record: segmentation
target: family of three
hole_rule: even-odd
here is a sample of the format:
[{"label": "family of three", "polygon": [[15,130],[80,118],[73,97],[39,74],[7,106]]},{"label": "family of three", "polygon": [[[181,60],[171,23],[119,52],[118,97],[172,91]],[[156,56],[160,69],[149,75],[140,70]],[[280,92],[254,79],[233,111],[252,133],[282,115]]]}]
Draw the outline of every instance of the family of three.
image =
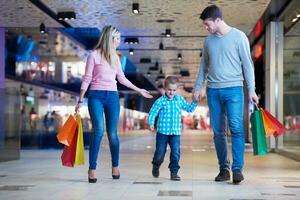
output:
[{"label": "family of three", "polygon": [[[156,148],[152,162],[152,175],[157,178],[159,174],[159,169],[164,159],[168,143],[171,149],[170,156],[170,179],[176,181],[180,180],[179,172],[181,123],[181,110],[193,112],[202,96],[201,89],[205,80],[207,80],[207,99],[210,115],[211,126],[214,134],[214,141],[219,167],[219,172],[214,181],[230,181],[232,171],[232,183],[238,183],[245,179],[242,173],[244,162],[244,142],[243,109],[244,96],[243,91],[243,83],[245,79],[249,95],[249,100],[258,103],[258,98],[255,92],[255,86],[254,69],[250,53],[250,47],[246,35],[241,31],[226,24],[223,18],[221,10],[215,4],[205,8],[200,17],[206,30],[211,34],[205,38],[202,51],[202,57],[198,75],[193,92],[193,100],[190,104],[181,96],[176,93],[179,83],[178,77],[172,76],[167,77],[164,84],[165,94],[156,100],[149,112],[148,123],[151,131],[155,130],[154,126],[155,118],[157,118],[156,135]],[[134,86],[124,75],[116,48],[120,43],[120,33],[114,26],[106,26],[103,30],[99,41],[95,49],[89,56],[87,60],[85,75],[83,76],[79,100],[75,108],[78,113],[89,84],[88,107],[93,126],[93,132],[90,137],[89,160],[88,181],[94,184],[97,180],[95,172],[100,144],[104,131],[104,122],[105,120],[112,162],[112,179],[120,179],[119,164],[119,141],[117,131],[120,107],[116,79],[122,84],[138,92],[146,98],[152,98],[148,91]],[[231,132],[232,154],[232,165],[229,160],[226,132],[228,123]]]}]

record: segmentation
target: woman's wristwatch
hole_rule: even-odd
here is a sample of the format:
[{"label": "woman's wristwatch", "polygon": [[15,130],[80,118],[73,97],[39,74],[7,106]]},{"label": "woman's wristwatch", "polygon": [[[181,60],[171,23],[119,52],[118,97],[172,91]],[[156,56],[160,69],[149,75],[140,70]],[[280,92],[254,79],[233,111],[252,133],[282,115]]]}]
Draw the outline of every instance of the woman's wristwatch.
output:
[{"label": "woman's wristwatch", "polygon": [[80,104],[84,102],[82,100],[77,100],[79,101],[76,103]]}]

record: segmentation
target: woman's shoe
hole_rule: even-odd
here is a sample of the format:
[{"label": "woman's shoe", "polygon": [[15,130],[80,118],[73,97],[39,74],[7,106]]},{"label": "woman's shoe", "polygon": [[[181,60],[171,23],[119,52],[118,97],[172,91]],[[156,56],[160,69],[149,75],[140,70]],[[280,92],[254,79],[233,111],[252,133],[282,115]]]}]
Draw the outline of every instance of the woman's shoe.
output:
[{"label": "woman's shoe", "polygon": [[94,178],[94,176],[95,176],[93,171],[92,170],[88,170],[88,182],[91,183],[96,183],[97,182],[97,178]]},{"label": "woman's shoe", "polygon": [[88,178],[88,182],[91,183],[96,183],[97,182],[97,178]]},{"label": "woman's shoe", "polygon": [[[112,178],[115,179],[119,179],[120,177],[120,173],[118,169],[119,168],[113,168],[112,171]],[[115,172],[115,173],[114,174],[114,172]],[[117,172],[117,173],[116,174],[116,172]]]},{"label": "woman's shoe", "polygon": [[120,175],[112,175],[112,178],[115,179],[119,179],[120,177]]}]

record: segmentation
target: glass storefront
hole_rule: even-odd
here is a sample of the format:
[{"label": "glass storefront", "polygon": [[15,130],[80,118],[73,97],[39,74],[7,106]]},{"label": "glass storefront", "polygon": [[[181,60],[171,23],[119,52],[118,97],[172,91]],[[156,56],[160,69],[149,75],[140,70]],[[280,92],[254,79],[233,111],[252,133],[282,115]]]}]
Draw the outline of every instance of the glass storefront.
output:
[{"label": "glass storefront", "polygon": [[284,101],[284,124],[286,128],[286,132],[283,136],[283,149],[288,152],[295,153],[300,155],[300,23],[298,22],[295,26],[286,33],[284,37],[284,48],[283,52],[284,60],[284,79],[283,77],[284,85],[283,95]]}]

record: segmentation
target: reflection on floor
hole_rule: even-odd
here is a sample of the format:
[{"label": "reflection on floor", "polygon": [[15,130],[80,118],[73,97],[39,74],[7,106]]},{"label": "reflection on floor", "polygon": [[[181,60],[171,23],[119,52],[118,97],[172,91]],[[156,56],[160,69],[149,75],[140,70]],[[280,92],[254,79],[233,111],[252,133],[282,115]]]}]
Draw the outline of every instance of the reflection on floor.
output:
[{"label": "reflection on floor", "polygon": [[107,138],[104,138],[99,158],[99,165],[97,171],[98,182],[94,184],[87,184],[88,151],[85,152],[86,165],[82,167],[68,168],[61,166],[60,159],[61,150],[23,150],[21,154],[21,160],[8,162],[0,163],[0,200],[9,200],[39,200],[43,199],[68,200],[92,199],[111,200],[124,199],[129,200],[178,199],[182,200],[201,199],[218,199],[222,200],[231,199],[300,199],[300,163],[273,153],[263,157],[253,157],[250,146],[246,150],[245,181],[238,185],[234,185],[229,182],[218,183],[212,181],[218,170],[211,134],[199,131],[186,131],[182,137],[182,150],[180,175],[183,181],[175,182],[169,179],[168,163],[169,159],[168,154],[161,169],[159,178],[153,178],[151,174],[151,161],[154,149],[155,134],[147,132],[141,132],[122,135],[120,139],[121,147],[120,164],[121,180],[112,180],[111,176],[110,159]]}]

